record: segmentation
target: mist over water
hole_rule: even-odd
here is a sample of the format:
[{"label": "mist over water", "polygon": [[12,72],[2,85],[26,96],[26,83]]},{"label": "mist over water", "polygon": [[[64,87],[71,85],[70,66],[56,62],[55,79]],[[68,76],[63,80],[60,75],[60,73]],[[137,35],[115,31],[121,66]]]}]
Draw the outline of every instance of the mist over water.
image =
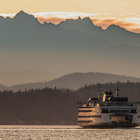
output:
[{"label": "mist over water", "polygon": [[119,129],[84,129],[80,127],[76,126],[0,126],[0,139],[5,140],[5,139],[10,140],[101,140],[120,140],[118,139],[125,140],[139,140],[140,136],[140,127],[125,129],[117,128]]}]

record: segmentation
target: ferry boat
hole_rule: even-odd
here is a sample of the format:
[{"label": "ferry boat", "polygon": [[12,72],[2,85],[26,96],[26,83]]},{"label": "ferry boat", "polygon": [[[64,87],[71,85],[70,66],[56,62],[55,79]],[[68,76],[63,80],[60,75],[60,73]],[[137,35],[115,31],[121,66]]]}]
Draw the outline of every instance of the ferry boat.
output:
[{"label": "ferry boat", "polygon": [[120,97],[119,94],[119,90],[117,87],[116,91],[116,95],[114,97],[113,92],[109,91],[103,92],[99,89],[98,98],[89,98],[87,102],[86,103],[82,103],[80,102],[78,109],[78,125],[82,127],[96,127],[94,128],[101,127],[132,127],[139,126],[140,124],[140,116],[139,103],[137,102],[128,102],[128,98],[126,97]]}]

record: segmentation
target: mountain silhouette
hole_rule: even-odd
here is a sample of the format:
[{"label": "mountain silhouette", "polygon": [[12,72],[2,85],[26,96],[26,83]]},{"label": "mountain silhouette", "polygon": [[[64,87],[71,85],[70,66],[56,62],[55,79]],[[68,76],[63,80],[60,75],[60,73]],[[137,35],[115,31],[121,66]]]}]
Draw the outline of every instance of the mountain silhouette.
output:
[{"label": "mountain silhouette", "polygon": [[13,21],[13,23],[14,21],[16,25],[16,23],[19,24],[39,24],[38,20],[32,15],[25,13],[23,10],[21,11],[14,16]]},{"label": "mountain silhouette", "polygon": [[109,47],[107,48],[123,45],[135,46],[139,45],[140,41],[140,34],[133,33],[126,30],[118,26],[114,25],[109,26],[106,30],[104,30],[100,27],[93,24],[90,18],[87,17],[83,19],[79,18],[77,20],[69,19],[65,20],[67,21],[62,21],[60,24],[56,25],[49,23],[45,23],[43,24],[39,23],[37,19],[32,15],[28,14],[23,11],[18,12],[13,18],[6,18],[0,17],[0,30],[1,28],[0,37],[0,46],[13,47],[13,49],[19,47],[21,50],[22,48],[18,46],[24,46],[24,48],[37,48],[38,44],[39,45],[39,49],[43,48],[50,49],[63,49],[67,48],[69,50],[75,50],[75,46],[82,50],[82,49],[86,49],[82,47],[84,47],[88,48],[92,50],[94,48],[99,49],[104,46]]},{"label": "mountain silhouette", "polygon": [[49,87],[53,88],[55,87],[59,88],[74,89],[78,89],[86,84],[90,84],[105,83],[111,83],[109,82],[115,83],[119,81],[120,82],[129,82],[127,81],[134,82],[140,82],[140,78],[124,76],[122,75],[117,75],[105,73],[90,72],[86,73],[78,73],[78,72],[76,73],[68,74],[53,80],[52,81],[44,82],[29,83],[25,84],[15,85],[11,87],[8,88],[11,90],[17,91],[20,90],[37,89],[46,88],[44,87]]}]

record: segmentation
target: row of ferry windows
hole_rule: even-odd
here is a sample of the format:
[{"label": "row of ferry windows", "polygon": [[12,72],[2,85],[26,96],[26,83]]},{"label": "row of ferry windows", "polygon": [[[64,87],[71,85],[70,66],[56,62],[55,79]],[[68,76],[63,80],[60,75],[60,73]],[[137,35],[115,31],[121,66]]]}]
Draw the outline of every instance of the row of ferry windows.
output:
[{"label": "row of ferry windows", "polygon": [[110,112],[111,113],[124,112],[136,113],[136,110],[129,110],[131,111],[127,110],[109,110],[111,111],[107,110],[102,110],[102,113],[109,113]]},{"label": "row of ferry windows", "polygon": [[101,115],[94,115],[90,116],[77,116],[80,118],[88,118],[92,117],[97,118],[101,118]]},{"label": "row of ferry windows", "polygon": [[79,112],[92,112],[92,110],[79,110]]},{"label": "row of ferry windows", "polygon": [[89,123],[93,121],[91,120],[84,120],[82,121],[78,120],[79,123]]},{"label": "row of ferry windows", "polygon": [[[136,110],[129,110],[131,111],[127,110],[109,110],[111,111],[107,110],[102,110],[102,113],[113,113],[122,112],[126,112],[130,113],[128,112],[133,113],[137,113]],[[92,110],[79,110],[79,112],[92,112]]]}]

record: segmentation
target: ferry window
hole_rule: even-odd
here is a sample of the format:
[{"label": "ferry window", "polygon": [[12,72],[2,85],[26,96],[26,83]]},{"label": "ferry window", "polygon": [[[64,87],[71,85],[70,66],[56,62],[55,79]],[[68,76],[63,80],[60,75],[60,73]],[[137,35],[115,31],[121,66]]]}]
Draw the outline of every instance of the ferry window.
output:
[{"label": "ferry window", "polygon": [[109,111],[107,110],[102,110],[102,113],[109,113]]},{"label": "ferry window", "polygon": [[136,110],[131,110],[130,113],[137,113]]},{"label": "ferry window", "polygon": [[101,118],[101,115],[94,115],[96,116],[92,116],[95,117]]},{"label": "ferry window", "polygon": [[127,110],[110,110],[111,113],[115,113],[122,112],[130,112]]}]

